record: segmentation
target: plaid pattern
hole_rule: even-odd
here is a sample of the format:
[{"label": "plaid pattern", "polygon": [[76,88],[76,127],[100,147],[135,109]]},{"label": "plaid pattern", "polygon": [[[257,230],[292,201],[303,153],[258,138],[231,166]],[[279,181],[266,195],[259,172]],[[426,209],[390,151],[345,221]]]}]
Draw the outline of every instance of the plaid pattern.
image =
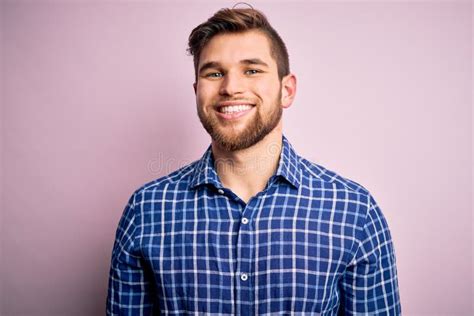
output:
[{"label": "plaid pattern", "polygon": [[214,162],[210,146],[201,159],[168,175],[139,188],[129,200],[118,226],[112,257],[106,310],[108,315],[259,315],[270,314],[339,315],[343,314],[386,315],[401,315],[395,255],[387,223],[375,201],[363,187],[297,155],[284,136],[278,170],[269,180],[266,189],[254,196],[247,205],[231,191],[223,187],[214,168]]}]

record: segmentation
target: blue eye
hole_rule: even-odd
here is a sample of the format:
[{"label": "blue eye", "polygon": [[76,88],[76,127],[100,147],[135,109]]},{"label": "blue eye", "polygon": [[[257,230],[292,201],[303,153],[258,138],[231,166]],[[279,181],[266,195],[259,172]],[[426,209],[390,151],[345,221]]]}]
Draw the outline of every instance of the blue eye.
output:
[{"label": "blue eye", "polygon": [[262,72],[259,70],[253,69],[249,69],[251,70],[248,70],[244,73],[249,74],[251,75],[256,74]]},{"label": "blue eye", "polygon": [[214,78],[218,78],[223,76],[223,74],[219,72],[213,72],[215,73],[210,73],[205,76],[207,77]]}]

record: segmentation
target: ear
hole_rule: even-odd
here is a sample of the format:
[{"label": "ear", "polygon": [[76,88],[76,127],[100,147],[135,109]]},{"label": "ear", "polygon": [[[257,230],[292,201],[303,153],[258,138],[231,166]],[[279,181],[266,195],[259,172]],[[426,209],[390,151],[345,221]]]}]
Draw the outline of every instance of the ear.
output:
[{"label": "ear", "polygon": [[196,82],[194,83],[193,84],[194,93],[196,94],[197,89],[196,91],[197,87],[197,83]]},{"label": "ear", "polygon": [[296,87],[297,83],[295,74],[290,74],[282,78],[282,83],[281,90],[282,88],[281,101],[281,105],[283,108],[287,108],[291,106],[295,97],[296,91]]}]

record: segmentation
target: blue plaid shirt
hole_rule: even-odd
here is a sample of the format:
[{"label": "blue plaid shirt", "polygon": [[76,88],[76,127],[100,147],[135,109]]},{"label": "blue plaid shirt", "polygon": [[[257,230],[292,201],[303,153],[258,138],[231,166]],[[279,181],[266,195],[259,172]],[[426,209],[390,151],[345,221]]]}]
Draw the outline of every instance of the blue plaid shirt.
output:
[{"label": "blue plaid shirt", "polygon": [[339,315],[343,314],[390,315],[401,315],[395,255],[387,222],[369,192],[361,186],[297,155],[284,136],[278,170],[269,180],[265,189],[245,203],[233,192],[222,185],[214,167],[214,160],[210,146],[201,159],[170,174],[141,187],[131,197],[119,223],[112,255],[107,303],[107,315],[213,315],[255,315],[272,314]]}]

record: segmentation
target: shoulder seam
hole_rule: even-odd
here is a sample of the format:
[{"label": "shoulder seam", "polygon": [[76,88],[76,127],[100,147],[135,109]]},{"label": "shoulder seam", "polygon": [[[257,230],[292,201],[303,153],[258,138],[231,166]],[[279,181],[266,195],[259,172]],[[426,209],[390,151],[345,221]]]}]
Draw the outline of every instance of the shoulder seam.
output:
[{"label": "shoulder seam", "polygon": [[151,189],[156,186],[160,185],[165,182],[176,183],[182,180],[189,175],[193,173],[195,169],[194,166],[198,161],[195,161],[174,171],[170,173],[169,174],[156,179],[146,184],[145,184],[136,190],[137,193],[141,191],[143,191]]},{"label": "shoulder seam", "polygon": [[[310,165],[319,169],[323,168],[322,172],[324,172],[325,168],[316,164],[305,159],[300,157],[300,165],[302,165],[304,169],[308,172],[313,176],[325,182],[338,184],[343,186],[347,189],[355,193],[365,194],[365,195],[369,196],[370,194],[367,189],[360,184],[348,179],[341,176],[332,171],[333,175],[331,176],[328,175],[329,180],[324,178],[320,175],[314,172],[303,160],[307,161]],[[353,188],[340,179],[350,182],[355,183],[353,184],[359,188]]]}]

